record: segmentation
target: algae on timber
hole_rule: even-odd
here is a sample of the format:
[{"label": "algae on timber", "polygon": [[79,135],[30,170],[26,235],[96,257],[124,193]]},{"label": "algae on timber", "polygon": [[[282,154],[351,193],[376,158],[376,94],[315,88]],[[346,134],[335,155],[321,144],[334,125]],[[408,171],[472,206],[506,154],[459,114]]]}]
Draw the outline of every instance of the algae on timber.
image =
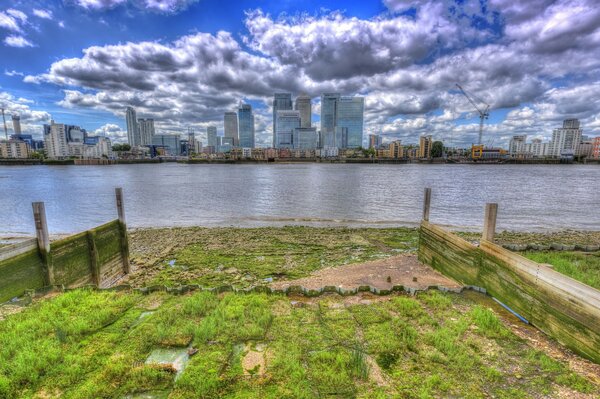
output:
[{"label": "algae on timber", "polygon": [[415,252],[418,241],[418,230],[408,228],[372,229],[290,227],[270,228],[186,228],[134,230],[130,234],[132,273],[126,282],[135,286],[197,284],[206,286],[233,285],[240,287],[267,284],[272,280],[304,277],[321,268],[378,259],[405,252]]},{"label": "algae on timber", "polygon": [[[563,362],[556,361],[517,338],[484,302],[479,302],[471,296],[430,291],[413,297],[402,295],[375,297],[368,295],[345,297],[334,295],[308,299],[275,295],[196,292],[192,294],[177,296],[157,292],[146,296],[124,292],[96,291],[81,289],[36,303],[22,313],[10,316],[0,323],[0,397],[40,398],[151,397],[157,392],[167,398],[313,398],[317,397],[370,398],[488,397],[523,398],[596,397],[600,392],[600,381],[593,381],[574,372]],[[176,347],[185,348],[190,345],[198,350],[177,379],[172,369],[145,362],[157,348]],[[252,348],[263,354],[260,370],[248,369],[253,363],[245,359]],[[151,309],[156,311],[140,320],[140,315]]]}]

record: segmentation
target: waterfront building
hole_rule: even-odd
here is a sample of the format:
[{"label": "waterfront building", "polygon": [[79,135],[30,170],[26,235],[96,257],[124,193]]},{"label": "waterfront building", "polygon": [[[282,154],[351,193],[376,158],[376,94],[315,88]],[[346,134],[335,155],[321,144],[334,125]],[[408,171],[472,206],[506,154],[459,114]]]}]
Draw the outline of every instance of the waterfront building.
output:
[{"label": "waterfront building", "polygon": [[141,141],[139,133],[137,117],[135,109],[132,107],[126,107],[126,119],[128,142],[131,147],[139,146],[141,145]]},{"label": "waterfront building", "polygon": [[324,147],[319,150],[319,156],[323,158],[327,158],[338,157],[339,155],[339,149],[336,147]]},{"label": "waterfront building", "polygon": [[224,138],[228,138],[232,139],[232,146],[236,146],[239,142],[238,119],[236,112],[225,112],[224,117]]},{"label": "waterfront building", "polygon": [[83,146],[82,157],[85,158],[113,158],[112,144],[110,139],[102,136],[90,136],[85,139]]},{"label": "waterfront building", "polygon": [[188,155],[194,154],[198,154],[202,153],[202,143],[201,141],[196,139],[195,134],[191,129],[188,133],[188,147],[189,152]]},{"label": "waterfront building", "polygon": [[549,156],[556,157],[560,157],[563,155],[571,155],[577,153],[581,141],[582,131],[580,127],[580,123],[578,119],[567,119],[563,121],[563,128],[553,129],[552,139],[550,143]]},{"label": "waterfront building", "polygon": [[431,158],[431,150],[433,142],[432,136],[430,135],[424,135],[419,137],[419,158],[427,158],[425,159]]},{"label": "waterfront building", "polygon": [[509,144],[509,154],[514,157],[520,155],[526,154],[526,143],[527,135],[515,135],[510,139]]},{"label": "waterfront building", "polygon": [[154,119],[149,119],[151,118],[146,119],[140,118],[138,121],[138,127],[139,141],[140,139],[139,145],[142,146],[150,145],[152,144],[155,133]]},{"label": "waterfront building", "polygon": [[292,97],[291,93],[275,93],[273,101],[273,147],[276,148],[277,146],[277,134],[276,136],[277,128],[277,112],[282,111],[293,110],[292,103]]},{"label": "waterfront building", "polygon": [[378,148],[382,146],[382,138],[380,135],[376,134],[370,134],[369,137],[369,144],[368,148]]},{"label": "waterfront building", "polygon": [[67,125],[63,124],[57,124],[52,121],[50,125],[44,125],[44,130],[45,132],[44,137],[46,156],[50,159],[61,159],[69,157],[69,150],[67,138]]},{"label": "waterfront building", "polygon": [[300,127],[301,122],[300,119],[300,112],[292,110],[279,110],[276,115],[276,139],[275,148],[293,148],[293,138],[295,129]]},{"label": "waterfront building", "polygon": [[318,143],[318,139],[316,129],[311,127],[305,128],[302,127],[294,129],[292,140],[293,148],[298,149],[313,149],[317,148]]},{"label": "waterfront building", "polygon": [[160,149],[159,154],[162,150],[163,155],[176,156],[180,154],[180,135],[174,134],[155,134],[152,140],[152,146],[156,149]]},{"label": "waterfront building", "polygon": [[20,120],[20,116],[16,114],[14,114],[12,115],[12,119],[13,129],[14,135],[20,136],[22,134]]},{"label": "waterfront building", "polygon": [[404,148],[402,145],[400,140],[396,140],[396,141],[391,142],[388,147],[389,155],[392,158],[404,158]]},{"label": "waterfront building", "polygon": [[295,107],[294,109],[300,112],[301,128],[308,128],[312,127],[312,112],[311,99],[308,95],[302,94],[296,98]]},{"label": "waterfront building", "polygon": [[600,159],[600,136],[592,139],[592,157],[598,159]]},{"label": "waterfront building", "polygon": [[335,131],[337,116],[337,109],[338,101],[340,97],[340,93],[324,93],[321,97],[321,119],[320,148],[329,147],[335,147]]},{"label": "waterfront building", "polygon": [[593,145],[592,139],[588,136],[582,136],[580,143],[576,152],[575,155],[579,157],[589,158],[592,157]]},{"label": "waterfront building", "polygon": [[17,140],[25,141],[28,145],[32,151],[43,150],[44,146],[44,141],[42,140],[35,140],[31,134],[22,134],[16,135],[10,135],[10,139]]},{"label": "waterfront building", "polygon": [[0,141],[0,158],[25,159],[30,157],[30,153],[31,151],[29,145],[25,141],[17,139],[6,140]]},{"label": "waterfront building", "polygon": [[245,147],[241,149],[242,151],[242,157],[245,158],[252,158],[253,148],[245,148]]},{"label": "waterfront building", "polygon": [[535,158],[543,158],[548,156],[549,148],[549,143],[542,142],[542,139],[533,139],[531,143],[526,143],[524,147],[524,152],[526,155],[530,155]]},{"label": "waterfront building", "polygon": [[218,146],[217,153],[226,153],[231,151],[234,147],[234,138],[232,137],[220,137],[220,145]]},{"label": "waterfront building", "polygon": [[238,111],[239,144],[240,147],[251,148],[255,148],[255,133],[254,116],[252,112],[252,108],[250,104],[240,104]]}]

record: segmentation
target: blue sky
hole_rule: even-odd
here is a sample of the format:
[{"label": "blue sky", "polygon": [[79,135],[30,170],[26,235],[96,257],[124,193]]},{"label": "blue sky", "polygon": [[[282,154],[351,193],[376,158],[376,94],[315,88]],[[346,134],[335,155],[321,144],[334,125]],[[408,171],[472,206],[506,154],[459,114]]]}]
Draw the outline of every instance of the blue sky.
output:
[{"label": "blue sky", "polygon": [[240,100],[249,101],[255,108],[258,143],[270,143],[271,128],[270,95],[276,91],[305,92],[313,96],[314,120],[318,128],[319,93],[330,91],[366,96],[365,133],[383,132],[387,140],[400,139],[407,143],[416,142],[422,133],[441,138],[452,137],[452,143],[467,145],[476,140],[478,120],[469,103],[454,87],[458,83],[490,105],[492,110],[485,132],[486,140],[501,145],[514,133],[547,139],[565,117],[580,117],[586,135],[600,135],[600,13],[593,0],[534,0],[518,3],[511,0],[484,0],[282,1],[142,0],[1,0],[0,5],[0,103],[11,113],[20,113],[26,131],[40,136],[42,124],[53,118],[59,122],[76,124],[119,141],[124,139],[124,107],[133,104],[141,116],[155,118],[159,132],[183,133],[191,125],[202,136],[209,123],[221,129],[223,112],[234,109]]}]

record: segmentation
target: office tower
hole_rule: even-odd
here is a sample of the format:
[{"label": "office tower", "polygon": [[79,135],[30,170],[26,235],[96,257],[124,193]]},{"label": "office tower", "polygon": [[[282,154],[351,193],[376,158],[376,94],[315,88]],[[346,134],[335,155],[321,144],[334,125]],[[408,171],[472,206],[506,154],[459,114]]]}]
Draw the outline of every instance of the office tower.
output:
[{"label": "office tower", "polygon": [[12,115],[12,120],[14,135],[18,135],[17,136],[21,135],[22,131],[21,132],[20,116],[15,114]]},{"label": "office tower", "polygon": [[562,155],[572,155],[576,153],[581,142],[582,130],[580,127],[580,123],[578,119],[567,119],[563,121],[563,128],[553,129],[552,139],[549,147],[549,155],[553,157],[559,157]]},{"label": "office tower", "polygon": [[432,136],[430,135],[427,136],[423,135],[424,136],[420,136],[419,145],[419,158],[430,158],[431,156],[431,150],[433,142]]},{"label": "office tower", "polygon": [[287,110],[283,111],[279,110],[276,115],[276,148],[293,148],[293,138],[295,128],[300,128],[300,115],[299,111]]},{"label": "office tower", "polygon": [[217,142],[217,130],[216,126],[211,125],[207,127],[207,146],[214,147],[216,150],[216,148],[219,144]]},{"label": "office tower", "polygon": [[321,96],[321,132],[320,145],[322,148],[329,147],[335,147],[335,131],[337,115],[337,109],[338,101],[340,97],[340,93],[326,93]]},{"label": "office tower", "polygon": [[126,112],[126,119],[128,142],[131,147],[139,146],[141,141],[139,134],[137,118],[135,109],[131,107],[127,107]]},{"label": "office tower", "polygon": [[301,123],[301,128],[310,128],[312,125],[312,119],[311,98],[306,95],[301,95],[296,98],[295,106],[295,110],[300,111]]},{"label": "office tower", "polygon": [[292,103],[291,93],[275,93],[273,103],[273,147],[278,147],[276,146],[277,140],[277,135],[276,137],[277,127],[276,125],[277,121],[277,112],[285,110],[293,110]]},{"label": "office tower", "polygon": [[239,141],[238,125],[237,112],[226,112],[224,115],[224,138],[231,138],[234,146],[238,145]]},{"label": "office tower", "polygon": [[335,145],[339,148],[357,148],[362,146],[364,119],[364,97],[340,97],[337,101],[336,109],[335,130]]},{"label": "office tower", "polygon": [[369,148],[377,148],[381,146],[382,144],[382,138],[380,135],[374,134],[370,134],[369,137]]},{"label": "office tower", "polygon": [[310,127],[307,128],[301,127],[294,129],[292,142],[294,149],[313,149],[317,148],[318,140],[316,128]]},{"label": "office tower", "polygon": [[153,119],[146,119],[140,118],[138,121],[138,129],[139,133],[140,141],[139,145],[142,146],[151,145],[153,141],[153,138],[155,134],[155,128]]},{"label": "office tower", "polygon": [[240,104],[238,111],[239,144],[240,147],[245,148],[255,148],[255,137],[254,116],[252,112],[252,108],[250,104]]}]

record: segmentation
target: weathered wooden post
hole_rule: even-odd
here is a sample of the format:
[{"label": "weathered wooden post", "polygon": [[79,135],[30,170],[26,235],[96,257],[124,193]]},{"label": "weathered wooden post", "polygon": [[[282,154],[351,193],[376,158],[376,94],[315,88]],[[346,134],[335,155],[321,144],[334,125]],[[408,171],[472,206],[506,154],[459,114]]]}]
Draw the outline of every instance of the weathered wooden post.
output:
[{"label": "weathered wooden post", "polygon": [[129,257],[129,249],[127,231],[124,205],[122,188],[119,187],[115,189],[117,210],[121,236],[121,250],[123,266],[123,270],[126,275],[130,272]]},{"label": "weathered wooden post", "polygon": [[44,202],[33,202],[32,204],[39,252],[44,266],[44,279],[45,285],[49,286],[54,285],[54,273],[50,248],[50,243]]},{"label": "weathered wooden post", "polygon": [[422,220],[427,221],[429,221],[430,210],[431,196],[431,188],[425,188],[424,191],[423,215]]},{"label": "weathered wooden post", "polygon": [[484,223],[482,239],[490,242],[494,241],[496,226],[497,215],[498,205],[497,203],[487,203],[485,208]]},{"label": "weathered wooden post", "polygon": [[94,230],[87,231],[88,248],[90,259],[90,270],[93,284],[100,288],[100,265],[99,256],[96,244],[96,234]]}]

